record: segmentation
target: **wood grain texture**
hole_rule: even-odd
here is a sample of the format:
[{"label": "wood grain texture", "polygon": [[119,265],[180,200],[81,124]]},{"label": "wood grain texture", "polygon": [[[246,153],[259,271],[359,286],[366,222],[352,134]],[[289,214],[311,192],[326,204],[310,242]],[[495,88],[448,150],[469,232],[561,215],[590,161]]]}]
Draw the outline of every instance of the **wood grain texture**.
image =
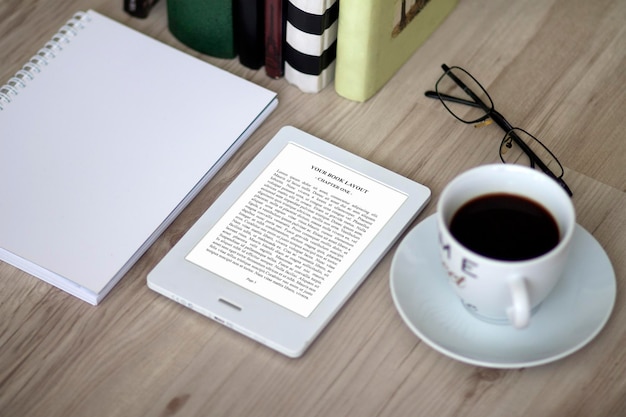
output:
[{"label": "wood grain texture", "polygon": [[[235,60],[223,60],[202,55],[180,44],[168,31],[164,2],[159,2],[144,21],[124,14],[121,1],[71,0],[53,3],[41,0],[5,0],[0,3],[0,84],[9,78],[75,11],[91,8],[173,46],[279,93],[279,107],[147,252],[98,307],[92,307],[8,265],[0,263],[0,416],[113,416],[482,416],[614,416],[626,414],[626,255],[626,116],[626,2],[619,0],[536,0],[513,2],[502,0],[465,0],[376,96],[361,104],[337,97],[331,86],[316,94],[305,94],[284,81],[268,78],[263,70],[249,70]],[[495,125],[477,129],[455,121],[436,101],[425,98],[422,92],[433,87],[443,62],[468,68],[488,88],[497,107],[513,124],[536,134],[559,156],[566,168],[565,178],[572,189],[579,222],[597,238],[612,260],[618,280],[617,304],[609,323],[592,343],[569,357],[544,366],[515,370],[496,370],[463,364],[437,353],[410,332],[394,308],[388,285],[393,248],[302,358],[292,361],[150,291],[145,284],[146,275],[251,159],[283,125],[293,125],[431,187],[434,199],[415,223],[432,213],[443,186],[466,168],[498,161],[497,146],[502,134]]]}]

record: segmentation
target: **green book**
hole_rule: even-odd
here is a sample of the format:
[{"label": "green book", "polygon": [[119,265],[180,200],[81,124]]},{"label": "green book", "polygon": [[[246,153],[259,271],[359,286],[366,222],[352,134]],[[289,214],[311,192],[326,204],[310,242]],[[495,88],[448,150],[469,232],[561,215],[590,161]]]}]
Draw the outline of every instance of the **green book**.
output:
[{"label": "green book", "polygon": [[375,94],[397,71],[415,51],[443,21],[456,5],[459,0],[340,0],[340,6],[335,81],[336,92],[343,97],[356,101],[365,101]]},{"label": "green book", "polygon": [[233,0],[167,0],[168,21],[169,29],[174,36],[183,43],[192,48],[205,54],[221,58],[234,58],[236,54],[233,15]]}]

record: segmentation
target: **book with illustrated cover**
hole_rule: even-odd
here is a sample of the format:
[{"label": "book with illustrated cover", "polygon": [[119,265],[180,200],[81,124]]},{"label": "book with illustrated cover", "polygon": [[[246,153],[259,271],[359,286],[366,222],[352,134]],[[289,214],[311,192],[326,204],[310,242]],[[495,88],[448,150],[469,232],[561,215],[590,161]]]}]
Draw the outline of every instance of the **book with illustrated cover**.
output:
[{"label": "book with illustrated cover", "polygon": [[318,92],[328,85],[334,78],[339,8],[339,0],[288,0],[285,53],[285,79],[305,92],[314,93]]},{"label": "book with illustrated cover", "polygon": [[341,0],[341,9],[339,20],[335,85],[336,92],[343,97],[356,101],[365,101],[371,97],[388,81],[416,50],[443,21],[456,5],[459,0]]},{"label": "book with illustrated cover", "polygon": [[184,53],[93,11],[78,13],[60,27],[59,31],[0,88],[0,232],[0,259],[92,304],[98,304],[184,208],[272,111],[278,102],[275,93]]}]

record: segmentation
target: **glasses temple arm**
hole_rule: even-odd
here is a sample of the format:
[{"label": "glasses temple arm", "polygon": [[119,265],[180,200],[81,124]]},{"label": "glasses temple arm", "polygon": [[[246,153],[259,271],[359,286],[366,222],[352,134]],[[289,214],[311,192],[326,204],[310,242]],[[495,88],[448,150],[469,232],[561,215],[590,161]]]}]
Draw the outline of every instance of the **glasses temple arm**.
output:
[{"label": "glasses temple arm", "polygon": [[474,107],[479,108],[483,108],[480,104],[467,100],[452,96],[440,93],[430,90],[429,90],[424,93],[426,97],[435,99],[439,99],[447,101]]},{"label": "glasses temple arm", "polygon": [[468,96],[470,96],[475,103],[477,105],[481,108],[486,112],[489,113],[491,112],[491,108],[484,103],[478,96],[457,77],[452,73],[450,68],[446,64],[442,64],[442,68],[445,72],[445,75],[449,76]]}]

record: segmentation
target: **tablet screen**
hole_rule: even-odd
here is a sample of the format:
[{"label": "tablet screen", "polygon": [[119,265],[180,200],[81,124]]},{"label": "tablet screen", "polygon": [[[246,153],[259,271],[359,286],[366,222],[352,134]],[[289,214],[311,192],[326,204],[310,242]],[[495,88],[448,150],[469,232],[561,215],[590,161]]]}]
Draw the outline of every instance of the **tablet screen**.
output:
[{"label": "tablet screen", "polygon": [[308,317],[409,196],[404,193],[294,143],[288,143],[190,252],[185,259],[304,317]]}]

